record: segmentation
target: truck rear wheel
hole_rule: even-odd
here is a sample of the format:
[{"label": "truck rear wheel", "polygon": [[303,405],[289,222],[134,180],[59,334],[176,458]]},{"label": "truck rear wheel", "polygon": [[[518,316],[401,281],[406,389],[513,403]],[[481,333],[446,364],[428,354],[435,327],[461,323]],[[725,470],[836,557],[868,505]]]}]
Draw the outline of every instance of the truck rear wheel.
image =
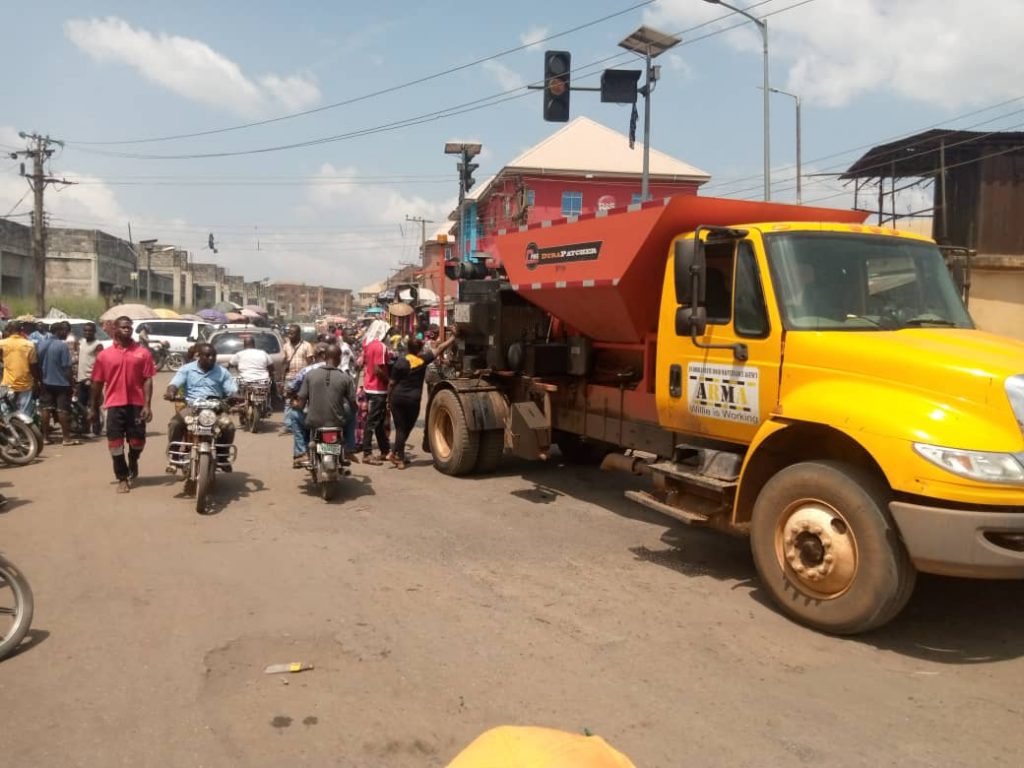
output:
[{"label": "truck rear wheel", "polygon": [[470,430],[458,396],[451,390],[446,389],[437,393],[432,400],[427,422],[434,465],[439,471],[449,475],[462,475],[471,472],[476,464],[479,452],[479,433]]},{"label": "truck rear wheel", "polygon": [[493,472],[498,466],[504,451],[504,430],[488,430],[480,433],[478,454],[474,470],[478,474],[485,474]]},{"label": "truck rear wheel", "polygon": [[783,469],[766,483],[755,501],[750,531],[753,557],[763,584],[782,611],[802,624],[833,634],[855,634],[877,628],[896,616],[910,598],[917,574],[902,544],[888,511],[889,491],[880,481],[858,467],[830,461],[803,462]]}]

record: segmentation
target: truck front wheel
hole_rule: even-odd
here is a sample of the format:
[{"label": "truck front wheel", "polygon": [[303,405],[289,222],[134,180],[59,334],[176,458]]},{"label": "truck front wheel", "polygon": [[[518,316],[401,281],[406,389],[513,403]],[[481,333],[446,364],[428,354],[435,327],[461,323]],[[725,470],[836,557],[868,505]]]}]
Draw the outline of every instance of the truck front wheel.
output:
[{"label": "truck front wheel", "polygon": [[755,502],[750,529],[753,558],[763,584],[779,607],[794,620],[819,630],[835,634],[855,634],[876,628],[895,617],[911,597],[916,574],[888,511],[889,490],[872,475],[854,466],[832,461],[813,461],[796,464],[781,470],[764,485]]},{"label": "truck front wheel", "polygon": [[462,475],[471,472],[476,464],[479,450],[479,433],[470,430],[458,396],[450,390],[446,389],[437,393],[431,401],[426,428],[435,468],[447,475]]}]

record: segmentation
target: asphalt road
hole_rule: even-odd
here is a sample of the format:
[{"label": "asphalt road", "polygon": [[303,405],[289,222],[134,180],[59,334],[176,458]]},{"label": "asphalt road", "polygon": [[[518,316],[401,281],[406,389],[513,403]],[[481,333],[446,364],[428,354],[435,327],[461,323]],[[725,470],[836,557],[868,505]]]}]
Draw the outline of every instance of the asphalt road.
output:
[{"label": "asphalt road", "polygon": [[[279,417],[260,435],[239,434],[236,472],[218,477],[219,513],[198,517],[176,482],[162,473],[167,406],[161,403],[142,462],[143,477],[130,495],[117,495],[104,442],[72,448],[50,447],[32,467],[0,467],[0,490],[11,499],[0,515],[0,548],[28,574],[37,609],[30,642],[0,666],[0,743],[6,765],[20,766],[442,766],[476,735],[496,724],[519,723],[598,733],[642,766],[1020,766],[1024,749],[1024,584],[922,578],[907,611],[893,625],[859,639],[835,639],[803,629],[774,612],[758,585],[746,542],[678,525],[622,498],[633,479],[564,465],[509,461],[491,478],[453,479],[438,474],[420,454],[408,470],[359,466],[336,501],[328,504],[307,490],[305,474],[291,469],[289,439],[278,434]],[[315,665],[313,670],[291,675],[264,675],[265,665],[297,661]]]}]

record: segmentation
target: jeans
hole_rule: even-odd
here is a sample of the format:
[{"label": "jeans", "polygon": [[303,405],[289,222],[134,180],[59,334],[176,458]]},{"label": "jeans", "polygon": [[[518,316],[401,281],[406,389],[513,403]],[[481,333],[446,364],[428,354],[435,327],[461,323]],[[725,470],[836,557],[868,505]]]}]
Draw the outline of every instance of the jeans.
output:
[{"label": "jeans", "polygon": [[308,435],[306,427],[305,411],[289,407],[286,411],[284,417],[284,424],[291,432],[293,436],[293,458],[297,458],[305,455],[308,449]]},{"label": "jeans", "polygon": [[363,443],[361,447],[363,454],[369,456],[372,449],[372,437],[376,435],[378,447],[382,455],[390,454],[390,443],[386,428],[386,423],[388,418],[387,401],[387,394],[367,393],[368,403],[368,412],[363,437]]},{"label": "jeans", "polygon": [[15,406],[17,410],[30,418],[34,419],[36,412],[36,402],[33,391],[29,390],[15,392]]},{"label": "jeans", "polygon": [[345,448],[346,452],[353,453],[356,449],[355,441],[356,425],[356,418],[353,414],[346,422],[343,429]]}]

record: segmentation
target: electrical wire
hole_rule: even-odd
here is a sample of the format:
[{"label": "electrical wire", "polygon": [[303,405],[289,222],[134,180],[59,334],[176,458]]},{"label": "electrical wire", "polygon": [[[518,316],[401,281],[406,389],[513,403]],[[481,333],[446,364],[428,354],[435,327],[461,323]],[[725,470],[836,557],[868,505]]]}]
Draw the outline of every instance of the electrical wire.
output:
[{"label": "electrical wire", "polygon": [[[88,149],[79,142],[78,151],[105,156],[142,160],[177,160],[210,159],[269,153],[320,145],[391,131],[465,114],[530,95],[527,87],[522,86],[417,116],[344,133],[285,144],[243,150],[181,154],[148,154]],[[683,41],[680,45],[692,44],[741,26],[740,24],[719,29],[688,41]],[[816,0],[801,0],[786,7],[764,14],[763,18],[804,6]],[[730,13],[725,16],[673,33],[678,36],[706,26],[734,14]],[[631,55],[631,52],[622,52],[588,64],[587,68]],[[775,0],[762,0],[749,7],[754,8]]]},{"label": "electrical wire", "polygon": [[160,142],[207,136],[262,126],[322,112],[357,103],[380,96],[392,93],[477,66],[482,64],[588,28],[651,4],[656,0],[644,0],[619,11],[521,45],[444,70],[386,88],[319,107],[235,126],[183,134],[141,139],[113,141],[67,141],[68,144],[85,145],[122,145]]},{"label": "electrical wire", "polygon": [[7,219],[13,216],[15,211],[21,204],[25,199],[31,190],[32,189],[28,189],[6,215],[1,218]]}]

